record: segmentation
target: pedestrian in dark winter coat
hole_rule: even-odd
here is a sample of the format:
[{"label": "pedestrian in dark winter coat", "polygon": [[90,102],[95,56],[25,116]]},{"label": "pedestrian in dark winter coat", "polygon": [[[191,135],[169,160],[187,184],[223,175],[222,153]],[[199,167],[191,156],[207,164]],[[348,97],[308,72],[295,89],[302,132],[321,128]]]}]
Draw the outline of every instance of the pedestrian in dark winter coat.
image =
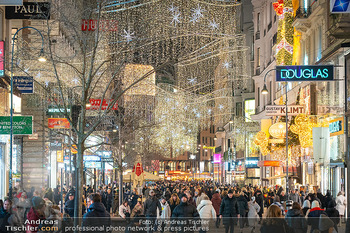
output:
[{"label": "pedestrian in dark winter coat", "polygon": [[108,189],[106,195],[106,210],[109,214],[110,212],[110,211],[113,205],[113,201],[114,199],[113,194],[111,190],[112,189]]},{"label": "pedestrian in dark winter coat", "polygon": [[212,200],[212,204],[216,212],[217,217],[216,222],[216,227],[218,228],[220,224],[220,219],[219,217],[220,213],[220,209],[221,201],[222,201],[220,193],[220,189],[217,189],[212,197],[211,202]]},{"label": "pedestrian in dark winter coat", "polygon": [[326,214],[324,210],[325,209],[321,209],[318,201],[316,200],[312,202],[312,204],[311,209],[308,211],[306,216],[307,218],[308,225],[311,225],[311,231],[309,232],[313,232],[315,230],[319,230],[319,221],[321,214]]},{"label": "pedestrian in dark winter coat", "polygon": [[307,211],[310,209],[311,205],[309,200],[304,200],[302,209],[304,217],[305,216],[306,216]]},{"label": "pedestrian in dark winter coat", "polygon": [[238,204],[236,199],[233,195],[233,191],[231,190],[229,190],[227,196],[222,200],[220,208],[220,218],[223,218],[223,224],[225,227],[225,233],[228,233],[230,229],[230,233],[233,233],[234,231],[235,218],[238,217],[239,217],[239,213]]},{"label": "pedestrian in dark winter coat", "polygon": [[176,206],[180,204],[180,200],[177,194],[175,193],[173,193],[169,201],[168,200],[171,210],[171,212],[172,214]]},{"label": "pedestrian in dark winter coat", "polygon": [[41,224],[37,224],[37,220],[45,220],[45,214],[44,216],[45,206],[45,201],[40,197],[34,196],[32,199],[32,203],[33,207],[30,210],[27,215],[28,224],[26,226],[29,230],[25,231],[28,233],[34,233],[38,232],[39,228],[40,226],[41,228]]},{"label": "pedestrian in dark winter coat", "polygon": [[65,212],[66,213],[71,217],[73,218],[74,216],[74,193],[70,193],[69,195],[69,199],[65,204],[64,210]]},{"label": "pedestrian in dark winter coat", "polygon": [[239,197],[238,198],[237,202],[238,204],[238,208],[240,216],[239,222],[241,230],[243,229],[246,218],[246,214],[249,209],[248,207],[248,203],[246,198],[244,194],[244,192],[241,192]]},{"label": "pedestrian in dark winter coat", "polygon": [[293,229],[289,227],[285,220],[285,219],[282,218],[282,213],[280,208],[276,205],[270,205],[270,206],[267,211],[266,219],[263,220],[260,230],[261,233],[293,233]]},{"label": "pedestrian in dark winter coat", "polygon": [[332,200],[328,202],[328,207],[327,205],[326,213],[330,219],[334,222],[334,228],[338,233],[338,229],[337,225],[339,224],[340,220],[340,218],[339,211],[335,208],[336,206],[335,200]]},{"label": "pedestrian in dark winter coat", "polygon": [[155,222],[157,215],[157,208],[159,211],[159,215],[161,215],[162,209],[161,205],[159,201],[155,195],[155,192],[152,190],[150,190],[149,195],[150,195],[148,199],[145,201],[144,206],[144,211],[146,218],[150,223],[149,225],[148,223],[148,233],[152,233],[154,228],[155,231]]},{"label": "pedestrian in dark winter coat", "polygon": [[[91,194],[88,198],[88,200],[91,204],[88,209],[88,213],[84,214],[82,223],[83,231],[84,232],[98,232],[102,233],[107,232],[107,227],[111,225],[111,221],[110,214],[106,211],[105,207],[101,202],[101,198],[100,194],[94,193],[96,194]],[[87,227],[91,229],[91,231],[88,231]]]},{"label": "pedestrian in dark winter coat", "polygon": [[307,231],[307,222],[301,208],[300,204],[297,202],[293,202],[292,209],[288,210],[287,214],[286,215],[286,220],[289,226],[294,229],[294,233],[306,233]]},{"label": "pedestrian in dark winter coat", "polygon": [[263,196],[262,192],[259,189],[255,192],[254,196],[255,196],[256,203],[260,206],[260,210],[259,210],[258,214],[260,218],[261,221],[264,210],[264,205]]},{"label": "pedestrian in dark winter coat", "polygon": [[185,228],[190,229],[191,225],[192,227],[192,223],[188,220],[192,220],[199,219],[199,214],[195,206],[188,203],[188,200],[187,195],[183,194],[182,193],[180,201],[181,200],[180,204],[176,207],[175,208],[172,214],[172,219],[177,220],[182,220],[180,221],[174,221],[175,223],[172,227],[178,232],[185,232]]}]

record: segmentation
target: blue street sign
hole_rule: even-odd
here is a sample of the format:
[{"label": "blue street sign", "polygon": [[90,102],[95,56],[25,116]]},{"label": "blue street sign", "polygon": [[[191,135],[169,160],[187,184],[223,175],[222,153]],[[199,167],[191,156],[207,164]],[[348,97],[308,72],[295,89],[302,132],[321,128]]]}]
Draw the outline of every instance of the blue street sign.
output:
[{"label": "blue street sign", "polygon": [[334,79],[334,66],[332,65],[324,65],[320,66],[312,65],[308,65],[304,66],[276,66],[276,82],[287,82],[285,81],[291,82],[295,81],[299,82],[304,81],[333,81]]},{"label": "blue street sign", "polygon": [[13,79],[14,84],[17,88],[22,94],[33,94],[34,92],[34,88],[33,77],[25,76],[14,76]]}]

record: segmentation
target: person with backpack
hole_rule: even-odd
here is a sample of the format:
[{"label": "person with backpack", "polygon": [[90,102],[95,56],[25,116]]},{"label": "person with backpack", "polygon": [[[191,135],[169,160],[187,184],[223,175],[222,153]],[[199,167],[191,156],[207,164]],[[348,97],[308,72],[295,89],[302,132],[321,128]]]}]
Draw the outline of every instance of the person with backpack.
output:
[{"label": "person with backpack", "polygon": [[251,231],[252,233],[255,232],[256,225],[259,218],[259,214],[258,214],[260,210],[260,207],[255,200],[255,199],[254,195],[249,203],[248,201],[248,210],[249,208],[248,214],[248,218],[249,226],[251,227]]},{"label": "person with backpack", "polygon": [[208,196],[204,196],[197,208],[197,210],[201,219],[203,220],[201,226],[199,233],[206,233],[209,229],[209,220],[214,219],[212,220],[216,220],[217,216],[216,217],[216,212],[213,206],[211,201],[210,201]]},{"label": "person with backpack", "polygon": [[306,233],[307,231],[307,222],[304,215],[300,205],[298,202],[293,202],[292,207],[293,208],[287,211],[286,218],[287,224],[294,229],[294,233]]}]

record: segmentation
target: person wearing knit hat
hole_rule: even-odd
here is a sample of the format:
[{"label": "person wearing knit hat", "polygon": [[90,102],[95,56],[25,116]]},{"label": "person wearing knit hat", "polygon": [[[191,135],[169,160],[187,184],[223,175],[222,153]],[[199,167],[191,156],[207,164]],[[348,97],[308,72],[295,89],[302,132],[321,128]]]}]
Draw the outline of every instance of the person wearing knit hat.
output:
[{"label": "person wearing knit hat", "polygon": [[32,198],[32,204],[35,209],[40,209],[45,205],[45,201],[40,197],[35,196],[35,197]]},{"label": "person wearing knit hat", "polygon": [[320,203],[316,200],[314,200],[311,205],[311,209],[309,210],[308,211],[306,215],[307,219],[308,225],[311,225],[311,231],[309,232],[313,232],[315,230],[319,230],[319,223],[318,225],[320,218],[321,214],[326,214],[324,210],[320,208]]}]

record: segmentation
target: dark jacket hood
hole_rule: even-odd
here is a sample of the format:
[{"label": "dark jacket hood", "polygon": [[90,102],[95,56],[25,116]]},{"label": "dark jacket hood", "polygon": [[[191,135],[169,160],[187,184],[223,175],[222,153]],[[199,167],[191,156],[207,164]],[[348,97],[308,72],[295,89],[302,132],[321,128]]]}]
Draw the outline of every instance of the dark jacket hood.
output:
[{"label": "dark jacket hood", "polygon": [[286,216],[289,217],[296,217],[302,215],[302,211],[298,209],[292,209],[288,210],[288,211]]},{"label": "dark jacket hood", "polygon": [[246,198],[242,195],[241,194],[238,198],[238,201],[246,201]]},{"label": "dark jacket hood", "polygon": [[105,212],[106,210],[104,205],[100,202],[96,202],[92,204],[91,204],[89,208],[89,211],[93,211],[94,210],[98,212]]}]

